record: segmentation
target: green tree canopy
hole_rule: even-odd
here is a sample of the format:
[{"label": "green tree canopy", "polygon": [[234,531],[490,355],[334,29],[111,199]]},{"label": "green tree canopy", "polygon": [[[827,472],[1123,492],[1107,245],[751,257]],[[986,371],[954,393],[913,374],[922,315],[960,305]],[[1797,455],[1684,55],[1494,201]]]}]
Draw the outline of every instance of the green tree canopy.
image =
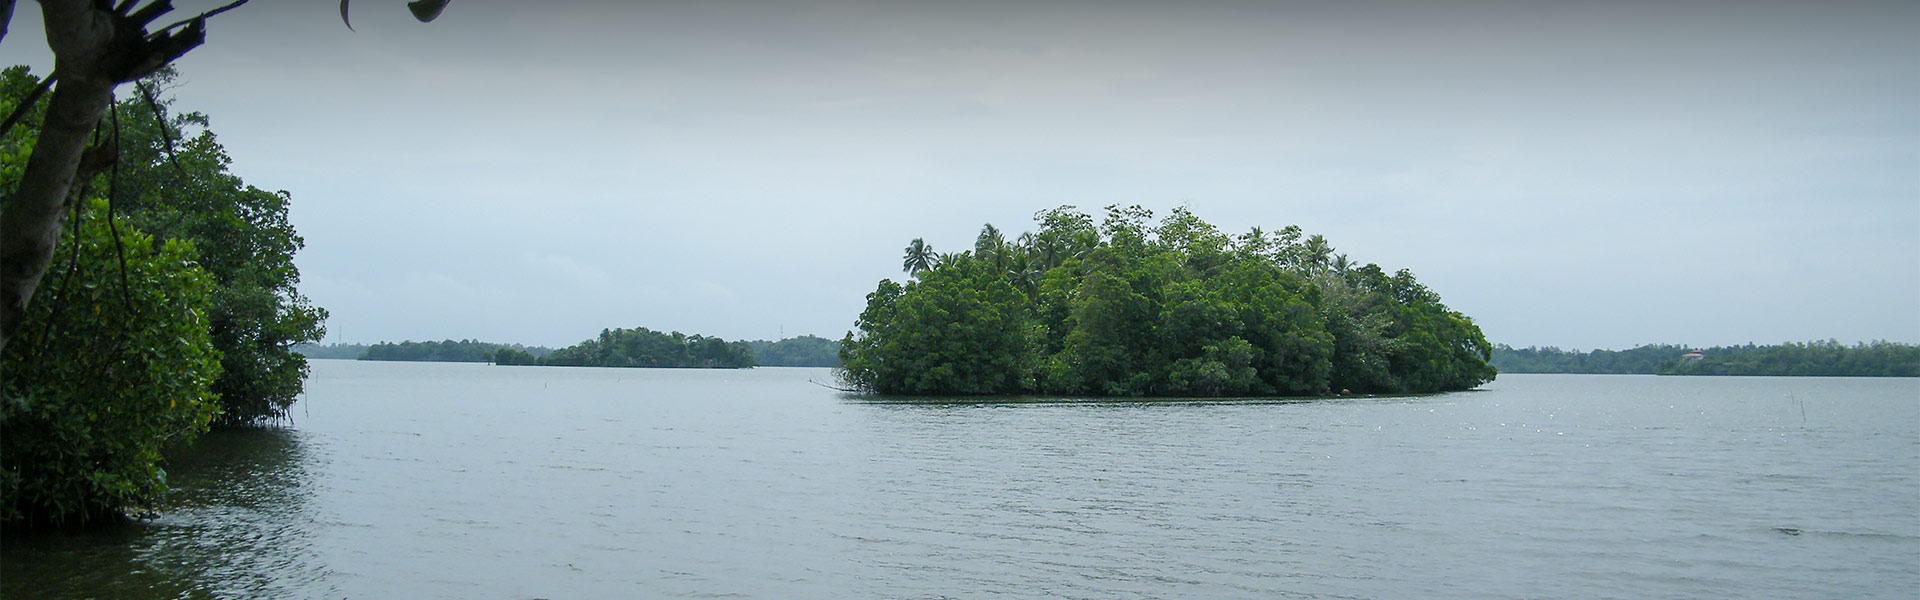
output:
[{"label": "green tree canopy", "polygon": [[754,340],[746,342],[754,352],[756,366],[836,367],[840,365],[838,355],[839,345],[838,341],[811,335],[803,335],[776,341]]},{"label": "green tree canopy", "polygon": [[[745,342],[729,342],[720,338],[684,334],[680,332],[664,333],[645,328],[625,329],[605,329],[595,338],[554,351],[530,364],[554,366],[701,368],[746,368],[754,366],[753,352]],[[499,364],[525,364],[518,355],[510,355],[515,362],[503,362]]]},{"label": "green tree canopy", "polygon": [[1151,212],[1139,207],[1109,207],[1097,226],[1093,218],[1068,206],[1037,213],[1038,231],[1009,240],[990,224],[980,232],[973,251],[931,264],[905,285],[883,279],[841,347],[843,382],[855,389],[887,394],[997,394],[1034,392],[1094,396],[1228,396],[1317,394],[1335,391],[1403,393],[1469,389],[1492,379],[1496,371],[1486,362],[1491,349],[1472,320],[1448,308],[1406,270],[1389,275],[1373,264],[1357,268],[1320,236],[1305,237],[1297,227],[1230,237],[1182,208],[1155,223]]},{"label": "green tree canopy", "polygon": [[[989,394],[1014,392],[1031,388],[1030,316],[1027,298],[989,264],[965,253],[921,274],[921,279],[903,288],[885,281],[863,322],[873,321],[872,330],[888,332],[884,335],[842,340],[842,357],[848,371],[871,377],[860,382],[863,387],[910,394]],[[865,343],[875,346],[860,346],[850,353],[844,348]]]},{"label": "green tree canopy", "polygon": [[364,352],[354,357],[361,360],[380,361],[472,362],[496,361],[503,351],[514,351],[532,358],[544,356],[552,352],[549,348],[485,342],[469,340],[454,340],[415,342],[410,340],[397,343],[381,342],[366,348]]},{"label": "green tree canopy", "polygon": [[[118,167],[102,177],[101,187],[112,192],[116,211],[130,224],[163,240],[189,240],[199,252],[198,262],[215,280],[209,321],[213,342],[221,354],[223,374],[213,388],[224,408],[219,423],[240,424],[281,418],[303,389],[308,364],[291,347],[323,337],[326,311],[313,305],[297,288],[301,276],[292,258],[305,244],[288,219],[291,197],[287,192],[265,190],[249,185],[230,170],[232,160],[209,128],[208,116],[195,112],[168,114],[171,103],[167,98],[136,96],[112,105],[108,127],[119,133]],[[170,68],[140,82],[149,90],[164,90],[176,77]],[[32,79],[22,67],[6,71],[4,89],[13,90]]]},{"label": "green tree canopy", "polygon": [[0,352],[0,496],[0,523],[31,525],[61,525],[108,517],[127,507],[151,505],[166,488],[160,453],[167,444],[189,440],[201,433],[220,410],[212,391],[220,372],[219,354],[209,339],[209,319],[216,286],[209,274],[196,265],[192,245],[179,239],[164,242],[126,226],[109,227],[106,202],[94,200],[81,213],[76,231],[63,238],[47,292],[33,303],[17,339]]}]

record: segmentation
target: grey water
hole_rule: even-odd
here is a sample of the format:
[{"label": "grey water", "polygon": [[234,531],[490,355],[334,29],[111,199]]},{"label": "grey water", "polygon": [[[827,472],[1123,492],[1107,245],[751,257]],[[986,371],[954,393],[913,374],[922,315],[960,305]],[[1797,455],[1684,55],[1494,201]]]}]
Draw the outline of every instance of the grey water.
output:
[{"label": "grey water", "polygon": [[1420,397],[1247,401],[1095,402],[1037,399],[879,401],[828,390],[828,370],[767,368],[735,371],[554,368],[319,360],[290,426],[216,433],[173,461],[173,492],[157,518],[104,532],[7,537],[0,549],[0,595],[9,598],[1279,598],[1913,598],[1920,594],[1920,380],[1507,375],[1477,391]]}]

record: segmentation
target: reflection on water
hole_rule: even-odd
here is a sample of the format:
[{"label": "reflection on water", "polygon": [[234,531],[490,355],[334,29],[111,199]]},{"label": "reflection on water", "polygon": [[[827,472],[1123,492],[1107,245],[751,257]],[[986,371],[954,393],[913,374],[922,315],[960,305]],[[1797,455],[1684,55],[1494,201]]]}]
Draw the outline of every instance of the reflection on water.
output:
[{"label": "reflection on water", "polygon": [[1246,405],[1296,404],[1307,402],[1338,400],[1333,398],[1293,397],[1229,398],[1184,398],[1116,397],[1087,398],[1031,396],[960,396],[954,397],[928,396],[891,397],[849,393],[841,393],[839,399],[852,404],[879,406],[927,406],[931,407],[1009,405],[1068,405],[1090,407],[1140,405],[1223,405],[1227,404]]},{"label": "reflection on water", "polygon": [[1483,388],[1439,394],[1408,394],[1325,396],[1241,397],[1081,397],[1045,396],[885,396],[848,392],[837,393],[839,401],[860,405],[883,406],[928,406],[932,407],[1018,405],[1066,405],[1097,408],[1112,406],[1156,405],[1161,406],[1248,405],[1284,405],[1314,403],[1343,403],[1362,402],[1376,404],[1384,402],[1413,401],[1444,396],[1461,396],[1484,393]]},{"label": "reflection on water", "polygon": [[845,395],[808,383],[823,370],[586,369],[316,360],[297,429],[219,433],[173,464],[178,489],[160,519],[108,533],[5,541],[4,598],[894,598],[963,597],[1164,598],[1913,598],[1920,571],[1920,380],[1506,376],[1479,392],[1416,397],[1273,400],[1091,401],[969,398],[882,400]]},{"label": "reflection on water", "polygon": [[274,427],[211,432],[193,446],[172,456],[168,469],[172,489],[157,518],[86,533],[40,533],[7,537],[0,547],[0,596],[7,598],[124,598],[279,597],[311,594],[324,577],[324,569],[314,557],[306,536],[311,529],[309,481],[314,470],[298,432]]}]

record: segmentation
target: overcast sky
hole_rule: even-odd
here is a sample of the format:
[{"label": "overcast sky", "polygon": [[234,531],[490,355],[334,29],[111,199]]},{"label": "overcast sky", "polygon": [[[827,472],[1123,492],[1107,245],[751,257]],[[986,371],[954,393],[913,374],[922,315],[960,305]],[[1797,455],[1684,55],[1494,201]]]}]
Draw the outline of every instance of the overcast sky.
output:
[{"label": "overcast sky", "polygon": [[[1706,345],[1838,339],[1920,341],[1920,2],[928,2],[454,2],[436,23],[414,23],[399,0],[357,0],[350,32],[331,1],[257,1],[213,20],[207,44],[182,59],[176,108],[205,112],[249,184],[292,192],[305,293],[331,312],[329,341],[466,338],[561,347],[614,327],[645,327],[742,339],[846,332],[879,278],[899,278],[902,247],[918,236],[944,252],[966,249],[984,222],[1017,235],[1041,208],[1139,203],[1161,214],[1181,204],[1230,233],[1296,224],[1359,261],[1410,270],[1499,343],[1593,349],[1661,342]],[[0,61],[50,70],[36,3],[20,3]],[[222,4],[180,0],[183,15]]]}]

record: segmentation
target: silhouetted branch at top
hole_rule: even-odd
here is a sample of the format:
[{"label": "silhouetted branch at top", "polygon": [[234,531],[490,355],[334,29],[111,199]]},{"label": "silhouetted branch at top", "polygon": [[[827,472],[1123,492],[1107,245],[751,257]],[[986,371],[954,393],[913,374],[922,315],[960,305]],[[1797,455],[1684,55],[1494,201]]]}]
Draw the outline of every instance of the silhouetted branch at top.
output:
[{"label": "silhouetted branch at top", "polygon": [[0,41],[3,41],[7,33],[9,25],[15,4],[15,0],[0,0]]},{"label": "silhouetted branch at top", "polygon": [[216,9],[205,12],[193,18],[180,21],[169,25],[156,32],[156,34],[167,32],[182,26],[195,22],[204,20],[246,4],[250,0],[235,0],[235,1]]},{"label": "silhouetted branch at top", "polygon": [[[119,84],[138,79],[174,61],[205,41],[205,16],[188,20],[180,27],[149,34],[145,27],[174,9],[169,0],[158,0],[141,5],[133,0],[124,0],[116,6],[104,0],[42,0],[41,7],[48,45],[56,59],[56,70],[48,79],[57,79],[38,138],[16,189],[0,216],[0,348],[10,340],[26,314],[26,309],[51,262],[67,213],[65,209],[77,182],[83,155]],[[0,16],[10,17],[11,5],[0,7]]]},{"label": "silhouetted branch at top", "polygon": [[[148,26],[175,9],[171,1],[109,0],[40,0],[47,43],[55,58],[56,69],[42,85],[55,82],[38,138],[15,190],[0,211],[0,348],[4,348],[19,328],[34,294],[49,267],[78,184],[83,184],[81,169],[91,136],[99,125],[117,86],[149,75],[204,43],[208,19],[246,4],[247,0],[236,1],[149,33]],[[451,0],[420,0],[408,4],[416,19],[425,22],[436,18]],[[4,40],[16,1],[0,0],[0,40]],[[1,135],[21,117],[14,115],[0,129]],[[347,15],[347,1],[341,5],[343,22]]]}]

